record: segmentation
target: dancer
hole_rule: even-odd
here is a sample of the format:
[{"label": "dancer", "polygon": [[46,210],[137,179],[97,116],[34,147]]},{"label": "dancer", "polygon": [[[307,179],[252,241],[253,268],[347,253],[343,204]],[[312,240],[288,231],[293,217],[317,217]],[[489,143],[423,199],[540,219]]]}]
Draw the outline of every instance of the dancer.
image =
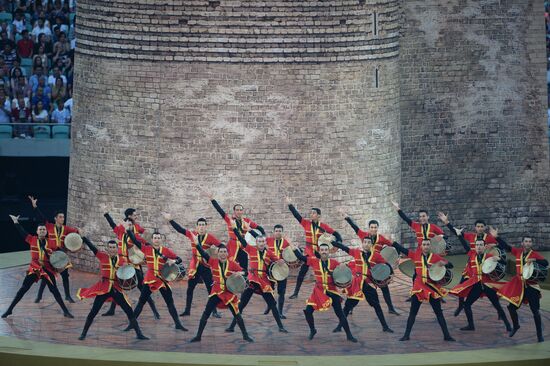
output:
[{"label": "dancer", "polygon": [[[283,237],[284,231],[284,227],[280,224],[275,224],[273,231],[273,236],[267,237],[266,241],[268,250],[272,251],[278,260],[282,258],[282,253],[290,244],[287,239]],[[281,319],[287,319],[283,312],[287,283],[287,279],[280,281],[272,281],[272,286],[274,287],[276,283],[278,297],[277,301],[277,305],[279,313]],[[264,315],[266,315],[270,312],[270,308],[268,306],[264,312]]]}]

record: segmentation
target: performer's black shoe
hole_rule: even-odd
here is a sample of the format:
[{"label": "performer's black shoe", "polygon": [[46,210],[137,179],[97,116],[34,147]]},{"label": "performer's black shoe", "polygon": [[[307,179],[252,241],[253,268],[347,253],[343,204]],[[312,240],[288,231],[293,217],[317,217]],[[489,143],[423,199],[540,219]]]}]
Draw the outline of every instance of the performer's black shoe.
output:
[{"label": "performer's black shoe", "polygon": [[538,342],[544,342],[544,338],[541,334],[541,336],[538,336]]},{"label": "performer's black shoe", "polygon": [[265,315],[269,314],[270,310],[271,311],[269,307],[267,307],[266,310],[264,310],[263,314]]},{"label": "performer's black shoe", "polygon": [[[443,298],[441,298],[441,302],[442,304],[446,304],[446,300]],[[454,342],[454,339],[453,340]]]},{"label": "performer's black shoe", "polygon": [[457,308],[454,313],[455,318],[456,317],[460,314],[463,309],[463,305],[460,304]]},{"label": "performer's black shoe", "polygon": [[184,331],[188,331],[189,330],[182,325],[183,324],[179,324],[175,326],[175,329]]},{"label": "performer's black shoe", "polygon": [[231,333],[235,331],[234,327],[231,327],[231,326],[227,328],[226,327],[225,332],[227,332]]},{"label": "performer's black shoe", "polygon": [[115,315],[115,311],[114,310],[110,311],[112,310],[108,310],[108,311],[102,314],[102,316],[113,316]]},{"label": "performer's black shoe", "polygon": [[342,327],[343,326],[339,325],[335,328],[334,328],[332,332],[335,333],[341,332],[342,331]]},{"label": "performer's black shoe", "polygon": [[383,332],[394,333],[394,331],[390,328],[387,326],[383,328]]},{"label": "performer's black shoe", "polygon": [[140,333],[141,334],[136,335],[136,338],[142,340],[149,340],[149,338]]},{"label": "performer's black shoe", "polygon": [[127,332],[133,329],[133,326],[130,324],[122,331]]},{"label": "performer's black shoe", "polygon": [[64,297],[66,298],[64,299],[70,303],[75,303],[75,302],[72,298],[71,296],[66,296],[68,297]]},{"label": "performer's black shoe", "polygon": [[475,331],[475,327],[473,326],[467,325],[469,326],[466,326],[459,329],[462,331]]},{"label": "performer's black shoe", "polygon": [[6,311],[6,312],[2,314],[1,318],[6,318],[13,313],[11,312],[13,311]]},{"label": "performer's black shoe", "polygon": [[406,300],[404,301],[406,302],[411,302],[411,297],[410,297]]},{"label": "performer's black shoe", "polygon": [[353,343],[357,343],[359,341],[356,338],[351,335],[349,336],[347,336],[347,340]]},{"label": "performer's black shoe", "polygon": [[196,336],[192,338],[189,342],[190,343],[201,342],[201,338],[200,336]]},{"label": "performer's black shoe", "polygon": [[392,308],[388,310],[388,313],[391,314],[399,316],[401,314],[398,312],[393,308]]},{"label": "performer's black shoe", "polygon": [[398,340],[400,341],[409,341],[410,339],[410,337],[409,336],[405,336],[405,335]]},{"label": "performer's black shoe", "polygon": [[317,333],[316,329],[312,329],[314,330],[310,330],[310,333],[308,337],[309,340],[312,340],[316,334]]},{"label": "performer's black shoe", "polygon": [[78,340],[84,340],[86,337],[86,335],[82,334],[78,337]]},{"label": "performer's black shoe", "polygon": [[159,313],[157,312],[159,311],[155,311],[153,314],[155,318],[155,319],[159,320],[161,318]]},{"label": "performer's black shoe", "polygon": [[520,328],[519,325],[518,327],[514,327],[511,331],[510,330],[509,337],[513,337],[515,334]]},{"label": "performer's black shoe", "polygon": [[287,319],[286,315],[285,315],[281,313],[280,316],[281,319]]},{"label": "performer's black shoe", "polygon": [[293,293],[289,298],[290,299],[295,299],[299,296],[298,295],[297,293]]},{"label": "performer's black shoe", "polygon": [[220,313],[218,311],[214,311],[212,314],[212,315],[214,318],[218,318],[218,319],[222,317]]},{"label": "performer's black shoe", "polygon": [[284,327],[280,327],[278,328],[279,332],[284,333],[288,333],[288,332]]},{"label": "performer's black shoe", "polygon": [[254,342],[253,338],[252,338],[248,335],[243,335],[243,340],[248,341],[246,342],[252,343]]},{"label": "performer's black shoe", "polygon": [[456,341],[453,337],[449,335],[450,336],[444,337],[445,342],[446,341],[456,342],[454,341]]},{"label": "performer's black shoe", "polygon": [[[180,314],[178,315],[182,317],[189,316],[190,316],[190,311],[188,310],[186,310]],[[214,313],[213,316],[215,316]]]},{"label": "performer's black shoe", "polygon": [[34,301],[34,303],[40,303],[41,301],[41,297],[39,297],[37,296]]},{"label": "performer's black shoe", "polygon": [[64,317],[69,318],[74,318],[74,317],[71,313],[67,311],[67,312],[64,313]]}]

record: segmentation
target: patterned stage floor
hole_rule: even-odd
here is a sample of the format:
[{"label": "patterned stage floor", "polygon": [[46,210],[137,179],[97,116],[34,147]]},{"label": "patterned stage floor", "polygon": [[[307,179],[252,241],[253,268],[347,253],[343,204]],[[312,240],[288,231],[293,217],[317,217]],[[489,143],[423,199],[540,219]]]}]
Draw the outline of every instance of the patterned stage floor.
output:
[{"label": "patterned stage floor", "polygon": [[[139,320],[144,333],[151,338],[148,342],[135,340],[133,332],[121,332],[128,323],[124,314],[119,308],[115,317],[96,317],[85,341],[78,340],[86,316],[91,306],[92,300],[80,301],[69,306],[76,319],[66,319],[47,289],[41,304],[33,303],[39,285],[34,285],[9,318],[0,320],[0,335],[12,336],[23,339],[64,344],[83,345],[97,347],[162,351],[264,355],[374,355],[404,353],[471,350],[503,347],[537,342],[532,316],[528,307],[522,307],[520,314],[521,328],[513,338],[509,338],[502,323],[486,299],[479,300],[473,307],[477,331],[465,332],[458,330],[467,323],[464,313],[455,318],[452,314],[458,301],[448,296],[444,309],[450,332],[458,342],[443,342],[441,331],[428,303],[421,308],[409,342],[398,342],[404,331],[409,305],[405,302],[410,286],[410,279],[399,272],[391,286],[393,302],[401,312],[401,316],[390,315],[379,292],[386,318],[395,334],[383,333],[373,310],[364,302],[360,303],[349,318],[352,331],[359,342],[355,344],[346,341],[344,333],[332,334],[332,330],[336,324],[336,317],[332,311],[314,314],[318,333],[313,341],[307,340],[308,330],[302,311],[306,298],[310,295],[311,283],[307,279],[297,300],[286,300],[285,307],[287,318],[284,323],[290,334],[278,333],[271,315],[262,315],[265,305],[261,297],[254,296],[244,314],[244,319],[250,334],[257,342],[250,344],[242,340],[238,328],[234,334],[224,332],[231,319],[229,311],[224,309],[222,319],[211,318],[203,335],[203,341],[198,344],[189,344],[197,329],[199,318],[205,305],[206,291],[203,285],[196,286],[194,304],[191,317],[182,318],[184,325],[191,331],[183,332],[175,330],[160,294],[153,295],[162,317],[158,322],[154,320],[147,304]],[[0,269],[4,284],[0,289],[0,311],[5,311],[20,285],[27,266]],[[73,271],[70,276],[73,295],[78,287],[89,286],[97,280],[97,275]],[[178,313],[182,310],[187,282],[180,282],[173,286]],[[550,325],[550,312],[542,310],[543,324]],[[134,305],[139,293],[135,290],[129,293]],[[550,339],[550,333],[547,326],[545,332],[546,339]],[[288,293],[294,288],[294,283],[290,283]],[[63,291],[59,276],[58,287]],[[109,306],[104,305],[102,312]]]}]

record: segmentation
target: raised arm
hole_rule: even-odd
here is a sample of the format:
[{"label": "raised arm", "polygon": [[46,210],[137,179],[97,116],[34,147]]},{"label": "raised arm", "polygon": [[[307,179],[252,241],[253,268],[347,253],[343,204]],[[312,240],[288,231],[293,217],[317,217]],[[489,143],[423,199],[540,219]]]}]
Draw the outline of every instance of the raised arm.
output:
[{"label": "raised arm", "polygon": [[222,218],[225,218],[226,216],[226,214],[222,207],[219,204],[215,199],[212,199],[211,202],[214,207],[218,213],[219,213]]},{"label": "raised arm", "polygon": [[469,244],[464,237],[463,232],[462,230],[458,229],[457,229],[449,222],[447,222],[446,225],[449,229],[451,233],[457,236],[465,251],[467,252],[471,250],[470,246],[470,242]]},{"label": "raised arm", "polygon": [[94,254],[95,255],[97,255],[98,251],[97,247],[86,237],[83,236],[82,239],[83,241],[89,248]]},{"label": "raised arm", "polygon": [[347,253],[349,253],[349,247],[344,245],[344,244],[338,241],[333,241],[331,242],[333,246],[338,248],[346,252]]},{"label": "raised arm", "polygon": [[144,240],[144,242],[141,242],[135,235],[131,229],[127,228],[126,230],[126,234],[130,237],[131,241],[140,249],[142,249],[142,245],[148,245],[152,246],[152,245]]},{"label": "raised arm", "polygon": [[28,197],[30,201],[34,211],[35,217],[38,221],[46,222],[47,220],[42,211],[38,208],[37,203],[37,198],[34,197],[29,195]]},{"label": "raised arm", "polygon": [[[233,231],[241,244],[245,249],[247,245],[248,245],[246,241],[242,236],[239,231],[238,228],[234,227],[233,230]],[[255,237],[253,232],[251,232],[251,236],[252,235]]]},{"label": "raised arm", "polygon": [[201,244],[197,242],[196,247],[197,250],[204,259],[208,262],[210,258],[210,255],[203,249]]},{"label": "raised arm", "polygon": [[115,229],[117,225],[108,212],[107,212],[103,214],[105,215],[104,216],[107,221],[113,230],[114,229]]},{"label": "raised arm", "polygon": [[401,210],[399,205],[397,202],[393,201],[391,201],[392,205],[394,206],[398,213],[401,218],[410,226],[412,225],[412,220]]},{"label": "raised arm", "polygon": [[187,230],[183,227],[178,224],[178,223],[173,220],[169,220],[170,225],[179,233],[186,235]]},{"label": "raised arm", "polygon": [[358,233],[360,229],[349,215],[348,214],[345,218],[345,220],[352,228],[355,232],[356,234]]},{"label": "raised arm", "polygon": [[397,250],[398,253],[401,253],[407,256],[409,255],[409,249],[405,248],[401,245],[398,243],[394,241],[393,243],[393,247]]},{"label": "raised arm", "polygon": [[301,223],[302,221],[302,217],[293,204],[289,204],[288,207],[291,212],[298,222]]}]

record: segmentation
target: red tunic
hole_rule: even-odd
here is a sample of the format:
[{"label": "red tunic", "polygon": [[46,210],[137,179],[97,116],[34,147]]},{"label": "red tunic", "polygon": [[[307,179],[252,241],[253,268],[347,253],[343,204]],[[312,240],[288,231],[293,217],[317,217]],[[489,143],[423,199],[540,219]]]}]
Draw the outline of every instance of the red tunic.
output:
[{"label": "red tunic", "polygon": [[37,236],[28,234],[25,238],[25,242],[29,244],[30,248],[31,256],[31,260],[28,271],[27,270],[27,275],[34,274],[37,276],[35,282],[37,282],[40,278],[44,278],[51,282],[49,275],[46,272],[46,270],[55,276],[57,273],[55,269],[50,265],[49,256],[54,252],[50,246],[48,241],[46,239],[44,251],[40,246],[38,238]]},{"label": "red tunic", "polygon": [[414,263],[416,276],[410,294],[415,295],[419,301],[429,301],[430,297],[437,299],[447,295],[447,290],[430,279],[428,273],[429,266],[441,261],[447,262],[444,258],[434,253],[430,253],[427,258],[426,264],[421,249],[413,250],[409,250],[408,256]]},{"label": "red tunic", "polygon": [[285,238],[277,239],[273,238],[275,237],[268,237],[266,241],[267,243],[267,247],[270,251],[274,253],[277,258],[277,259],[281,259],[283,250],[290,246],[290,244]]},{"label": "red tunic", "polygon": [[[459,297],[467,297],[471,290],[472,286],[479,282],[490,287],[498,287],[503,284],[495,281],[494,281],[487,275],[482,272],[482,264],[487,259],[493,257],[491,254],[484,253],[481,261],[478,260],[477,252],[474,250],[470,250],[467,254],[468,258],[468,262],[465,268],[466,275],[468,279],[465,282],[458,284],[449,291],[450,293]],[[481,297],[485,296],[482,293]]]},{"label": "red tunic", "polygon": [[414,221],[410,225],[411,228],[415,233],[417,240],[418,246],[421,246],[422,242],[425,238],[430,239],[438,235],[444,235],[443,230],[438,226],[434,224],[427,224],[425,228],[421,223]]},{"label": "red tunic", "polygon": [[229,259],[226,262],[225,270],[223,276],[220,261],[216,258],[211,257],[206,264],[211,268],[213,280],[213,285],[209,297],[216,296],[221,300],[218,304],[217,307],[222,309],[231,306],[236,313],[238,313],[239,298],[234,294],[227,290],[224,280],[234,273],[243,271],[240,265],[234,261]]},{"label": "red tunic", "polygon": [[[128,249],[134,246],[134,244],[126,232],[126,230],[123,225],[117,225],[113,230],[117,237],[118,241],[118,254],[124,257],[125,261],[130,264],[131,264],[128,257]],[[133,230],[137,240],[138,240],[142,243],[145,243],[145,241],[139,234],[141,229],[142,234],[145,230],[136,224]],[[135,267],[139,267],[139,265],[135,265]]]},{"label": "red tunic", "polygon": [[317,227],[315,230],[311,221],[303,218],[300,223],[304,230],[306,243],[305,252],[305,256],[314,256],[315,251],[318,251],[318,240],[321,235],[325,232],[332,234],[336,231],[326,223],[319,222]]},{"label": "red tunic", "polygon": [[[191,242],[192,252],[192,257],[190,261],[188,273],[188,278],[193,279],[196,273],[197,268],[199,264],[205,265],[206,261],[202,258],[201,254],[197,251],[195,242],[193,239],[193,234],[199,241],[199,235],[197,231],[192,231],[186,230],[185,235]],[[221,243],[213,234],[207,233],[202,237],[201,243],[204,250],[206,250],[212,246],[219,246]]]},{"label": "red tunic", "polygon": [[[90,298],[109,293],[113,287],[118,291],[124,294],[124,293],[117,281],[116,272],[118,268],[124,266],[126,262],[123,256],[117,255],[115,263],[113,264],[109,255],[105,252],[101,251],[97,251],[95,255],[98,259],[100,263],[100,270],[101,280],[88,288],[79,288],[77,292],[77,297],[81,300],[85,298]],[[105,301],[112,301],[111,296]],[[129,303],[127,299],[125,300]]]},{"label": "red tunic", "polygon": [[329,309],[332,304],[332,299],[327,294],[328,291],[339,296],[338,290],[333,281],[332,275],[329,272],[332,272],[340,263],[333,259],[328,259],[328,272],[323,267],[321,259],[308,256],[306,264],[312,268],[315,278],[315,283],[312,293],[306,302],[306,305],[311,305],[315,310],[324,311]]},{"label": "red tunic", "polygon": [[[67,234],[73,233],[77,233],[78,229],[66,225],[62,225],[60,233],[58,231],[56,225],[47,221],[45,224],[48,234],[49,247],[53,250],[65,250],[64,241]],[[72,268],[71,261],[64,268]]]},{"label": "red tunic", "polygon": [[249,262],[248,263],[248,278],[249,282],[253,282],[259,285],[262,293],[270,292],[271,293],[274,291],[269,280],[267,271],[269,266],[272,262],[276,262],[279,258],[270,250],[265,250],[261,259],[260,256],[260,252],[257,247],[248,245],[243,249],[248,255]]},{"label": "red tunic", "polygon": [[[142,245],[142,251],[145,255],[146,264],[148,270],[144,278],[144,284],[147,284],[150,288],[152,292],[164,287],[170,287],[167,282],[162,279],[161,272],[166,262],[165,259],[157,255],[153,247],[147,244]],[[166,247],[160,246],[158,250],[161,254],[170,259],[177,259],[177,255],[173,251]]]},{"label": "red tunic", "polygon": [[371,283],[370,274],[371,276],[371,267],[380,263],[386,263],[385,259],[378,253],[374,251],[371,251],[367,261],[368,263],[363,259],[363,251],[359,249],[349,249],[349,253],[347,253],[355,259],[347,265],[352,269],[353,275],[352,283],[350,287],[344,290],[348,297],[349,298],[359,300],[366,299],[362,290],[364,282]]},{"label": "red tunic", "polygon": [[[545,259],[541,254],[533,250],[531,250],[524,254],[523,248],[511,247],[511,253],[516,257],[516,275],[498,291],[499,295],[511,303],[518,307],[523,303],[528,303],[528,299],[524,295],[525,286],[531,286],[537,288],[539,284],[535,281],[529,281],[523,278],[523,267],[526,260],[529,259],[541,260]],[[539,297],[541,296],[539,291]]]},{"label": "red tunic", "polygon": [[[477,234],[473,232],[465,232],[467,233],[463,233],[463,236],[466,241],[470,243],[470,249],[475,250],[475,243],[477,238]],[[496,240],[492,235],[488,234],[483,234],[483,239],[486,245],[487,244],[498,244]]]},{"label": "red tunic", "polygon": [[361,230],[358,230],[357,235],[362,241],[366,238],[367,238],[371,239],[373,246],[373,250],[377,252],[378,254],[382,250],[384,246],[392,246],[393,244],[390,240],[385,237],[381,235],[377,234],[375,236],[371,236],[369,232]]},{"label": "red tunic", "polygon": [[[231,220],[236,222],[238,221],[236,217],[229,218],[229,215],[225,214],[224,219],[226,223],[228,231],[229,239],[227,246],[229,257],[233,260],[235,260],[240,249],[240,245],[234,232],[233,233],[233,228],[231,224]],[[259,225],[249,218],[243,216],[242,221],[246,222],[251,229],[256,229]],[[240,234],[244,238],[247,232],[241,225],[237,225]]]}]

